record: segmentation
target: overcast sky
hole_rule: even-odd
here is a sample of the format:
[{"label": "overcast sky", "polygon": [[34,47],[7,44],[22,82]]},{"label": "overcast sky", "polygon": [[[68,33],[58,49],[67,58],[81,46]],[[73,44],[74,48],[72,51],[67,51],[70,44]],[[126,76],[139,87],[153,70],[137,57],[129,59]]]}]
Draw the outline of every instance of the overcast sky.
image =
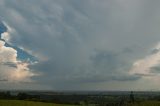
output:
[{"label": "overcast sky", "polygon": [[0,0],[0,31],[1,35],[0,44],[0,89],[21,89],[54,90],[160,90],[159,80],[160,82],[160,4],[160,0]]}]

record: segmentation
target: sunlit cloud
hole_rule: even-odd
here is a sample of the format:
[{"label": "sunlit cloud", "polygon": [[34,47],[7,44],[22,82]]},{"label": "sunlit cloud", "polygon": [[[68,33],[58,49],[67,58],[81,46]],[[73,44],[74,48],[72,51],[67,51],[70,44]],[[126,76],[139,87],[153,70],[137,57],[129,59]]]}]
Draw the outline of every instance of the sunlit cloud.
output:
[{"label": "sunlit cloud", "polygon": [[154,48],[150,50],[155,51],[145,57],[141,59],[137,60],[133,63],[133,66],[129,72],[131,73],[129,74],[139,74],[143,76],[151,76],[155,77],[156,75],[160,75],[160,73],[155,73],[151,71],[153,71],[153,67],[156,67],[160,65],[160,45],[159,43],[154,47],[152,47]]},{"label": "sunlit cloud", "polygon": [[37,74],[36,74],[30,70],[29,65],[32,63],[26,62],[28,61],[24,62],[22,61],[17,59],[18,53],[17,55],[17,50],[11,47],[9,47],[5,46],[6,41],[9,41],[9,38],[10,36],[8,31],[5,32],[1,34],[1,39],[5,40],[4,41],[0,40],[0,68],[1,66],[0,73],[1,73],[0,77],[1,81],[14,82],[31,82],[34,80],[30,79],[34,76],[39,75]]}]

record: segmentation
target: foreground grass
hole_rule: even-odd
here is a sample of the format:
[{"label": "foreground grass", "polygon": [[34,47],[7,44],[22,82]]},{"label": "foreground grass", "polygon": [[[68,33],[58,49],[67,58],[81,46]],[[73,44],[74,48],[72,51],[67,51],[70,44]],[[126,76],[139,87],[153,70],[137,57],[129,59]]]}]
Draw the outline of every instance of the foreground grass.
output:
[{"label": "foreground grass", "polygon": [[[72,105],[58,104],[50,103],[36,102],[29,101],[15,100],[0,100],[0,106],[79,106],[77,105]],[[144,101],[146,102],[142,102],[133,104],[128,104],[124,106],[160,106],[160,101]],[[91,105],[90,105],[88,106],[93,106]]]},{"label": "foreground grass", "polygon": [[160,106],[160,101],[144,101],[146,102],[142,102],[133,104],[129,104],[126,106]]},{"label": "foreground grass", "polygon": [[36,102],[28,101],[14,100],[0,100],[0,106],[74,106],[76,105],[71,105],[57,104],[50,103]]}]

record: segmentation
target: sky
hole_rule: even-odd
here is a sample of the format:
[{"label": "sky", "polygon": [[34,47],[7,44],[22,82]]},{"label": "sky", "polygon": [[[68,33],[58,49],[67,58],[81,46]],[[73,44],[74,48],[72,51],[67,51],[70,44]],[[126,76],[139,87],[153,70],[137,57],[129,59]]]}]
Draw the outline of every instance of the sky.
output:
[{"label": "sky", "polygon": [[0,0],[0,78],[0,89],[15,89],[38,90],[92,90],[130,90],[160,90],[160,29],[160,0],[80,0]]}]

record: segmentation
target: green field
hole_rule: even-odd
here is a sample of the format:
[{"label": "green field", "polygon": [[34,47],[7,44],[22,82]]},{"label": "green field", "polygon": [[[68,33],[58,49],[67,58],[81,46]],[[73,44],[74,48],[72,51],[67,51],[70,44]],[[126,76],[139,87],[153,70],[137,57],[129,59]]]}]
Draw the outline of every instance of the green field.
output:
[{"label": "green field", "polygon": [[[72,105],[58,104],[49,103],[37,102],[28,101],[16,100],[0,100],[0,106],[79,106],[77,105]],[[146,102],[142,102],[133,104],[128,104],[124,106],[160,106],[160,101],[144,101]],[[90,104],[89,106],[91,106]]]},{"label": "green field", "polygon": [[50,103],[36,102],[28,101],[14,100],[0,100],[0,106],[74,106],[76,105],[71,105],[57,104]]},{"label": "green field", "polygon": [[142,102],[133,104],[129,104],[126,106],[160,106],[160,101],[144,101],[146,102]]}]

